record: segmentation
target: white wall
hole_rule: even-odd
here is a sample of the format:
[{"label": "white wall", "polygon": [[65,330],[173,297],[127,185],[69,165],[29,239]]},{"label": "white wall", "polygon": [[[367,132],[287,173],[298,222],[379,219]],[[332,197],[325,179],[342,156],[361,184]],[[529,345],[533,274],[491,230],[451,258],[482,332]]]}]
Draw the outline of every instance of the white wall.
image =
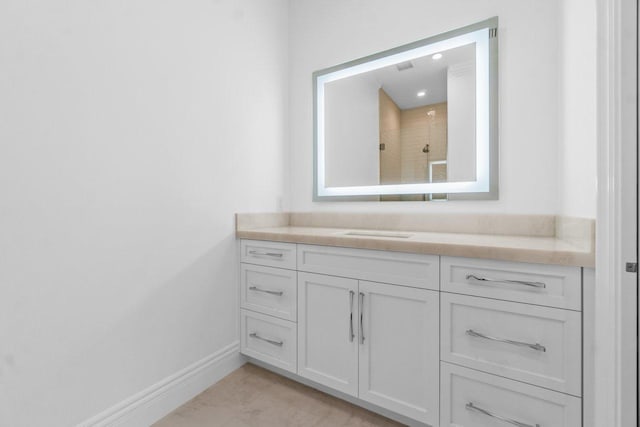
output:
[{"label": "white wall", "polygon": [[[556,0],[453,0],[447,1],[425,0],[297,0],[291,2],[291,111],[290,132],[292,144],[292,160],[291,200],[293,210],[351,210],[384,211],[401,209],[405,211],[446,211],[554,214],[558,212],[560,167],[567,167],[566,162],[560,165],[557,159],[560,141],[559,118],[560,64],[558,39],[562,36],[560,13],[562,4]],[[340,203],[312,202],[312,109],[311,72],[479,21],[497,15],[500,19],[499,52],[500,116],[500,199],[496,201],[436,203]],[[594,216],[595,202],[587,201],[588,209],[582,209],[585,215]],[[571,181],[565,191],[570,192],[583,184]],[[586,176],[595,177],[595,170],[589,165],[585,171]],[[592,102],[591,98],[577,98],[575,102]]]},{"label": "white wall", "polygon": [[287,0],[131,0],[99,1],[3,0],[0,11],[0,426],[72,426],[237,340],[234,211],[266,211],[278,209],[287,177]]},{"label": "white wall", "polygon": [[560,113],[558,154],[559,166],[559,186],[558,199],[559,211],[562,215],[595,218],[597,202],[596,158],[597,146],[597,67],[596,0],[563,0],[561,12],[560,64],[561,82],[559,94]]}]

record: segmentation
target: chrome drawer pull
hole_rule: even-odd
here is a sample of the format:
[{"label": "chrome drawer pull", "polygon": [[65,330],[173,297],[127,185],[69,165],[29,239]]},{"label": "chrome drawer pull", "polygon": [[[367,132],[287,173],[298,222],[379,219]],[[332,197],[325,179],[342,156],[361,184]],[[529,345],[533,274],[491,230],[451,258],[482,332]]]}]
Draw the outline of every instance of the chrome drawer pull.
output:
[{"label": "chrome drawer pull", "polygon": [[261,289],[255,286],[251,286],[250,288],[249,286],[249,290],[265,293],[278,296],[282,296],[284,293],[284,291],[276,291]]},{"label": "chrome drawer pull", "polygon": [[258,335],[258,334],[254,332],[249,334],[250,337],[253,338],[264,341],[270,344],[280,347],[282,347],[284,342],[282,341],[277,341],[265,338]]},{"label": "chrome drawer pull", "polygon": [[546,347],[540,344],[536,343],[534,344],[523,342],[506,339],[499,338],[486,335],[477,332],[471,329],[466,331],[466,334],[470,336],[484,339],[523,347],[527,347],[537,351],[546,352]]},{"label": "chrome drawer pull", "polygon": [[350,301],[350,332],[349,330],[350,338],[350,342],[353,342],[354,338],[355,338],[353,320],[353,303],[355,292],[352,290],[349,291]]},{"label": "chrome drawer pull", "polygon": [[476,411],[483,414],[518,427],[541,427],[541,424],[529,424],[518,421],[502,416],[496,414],[484,409],[474,405],[471,401],[465,405],[466,409],[472,411]]},{"label": "chrome drawer pull", "polygon": [[499,279],[494,279],[486,277],[480,277],[470,274],[466,276],[466,280],[472,280],[484,282],[501,283],[510,284],[514,284],[532,287],[539,288],[546,288],[546,284],[541,282],[535,282],[515,280]]},{"label": "chrome drawer pull", "polygon": [[359,294],[360,322],[360,344],[364,344],[365,337],[364,332],[363,320],[364,306],[364,300],[365,294],[361,292]]},{"label": "chrome drawer pull", "polygon": [[283,253],[266,252],[262,252],[254,250],[252,250],[248,252],[250,255],[259,256],[265,256],[270,257],[281,258],[283,257]]}]

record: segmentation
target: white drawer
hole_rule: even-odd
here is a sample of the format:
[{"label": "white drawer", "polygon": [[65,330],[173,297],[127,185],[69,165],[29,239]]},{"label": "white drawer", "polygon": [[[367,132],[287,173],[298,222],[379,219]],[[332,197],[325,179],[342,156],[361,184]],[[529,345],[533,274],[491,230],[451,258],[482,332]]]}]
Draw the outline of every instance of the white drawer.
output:
[{"label": "white drawer", "polygon": [[480,296],[574,310],[581,310],[581,268],[575,267],[522,263],[479,259],[446,257],[441,257],[441,290],[450,292]]},{"label": "white drawer", "polygon": [[296,309],[297,305],[297,271],[241,263],[241,307],[247,309],[278,317],[286,320],[297,321]]},{"label": "white drawer", "polygon": [[[441,367],[441,427],[493,427],[513,425],[536,427],[581,427],[581,399],[565,394],[552,391],[442,362]],[[511,424],[504,419],[512,420]],[[496,417],[504,417],[502,421]]]},{"label": "white drawer", "polygon": [[248,240],[241,240],[241,262],[296,270],[296,244],[266,241]]},{"label": "white drawer", "polygon": [[441,293],[441,359],[447,361],[577,396],[581,396],[581,316],[579,312],[461,295]]},{"label": "white drawer", "polygon": [[432,255],[416,254],[345,248],[304,245],[298,245],[298,270],[303,271],[359,279],[377,282],[403,285],[428,289],[439,290],[439,257]]},{"label": "white drawer", "polygon": [[241,310],[241,353],[283,369],[295,373],[297,369],[296,353],[297,349],[297,325],[291,322],[246,310]]}]

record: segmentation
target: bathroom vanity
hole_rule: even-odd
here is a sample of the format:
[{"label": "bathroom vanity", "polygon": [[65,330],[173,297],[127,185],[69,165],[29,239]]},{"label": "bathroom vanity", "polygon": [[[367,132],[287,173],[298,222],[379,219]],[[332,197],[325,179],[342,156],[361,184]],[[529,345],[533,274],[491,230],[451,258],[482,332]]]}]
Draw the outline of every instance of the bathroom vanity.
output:
[{"label": "bathroom vanity", "polygon": [[442,233],[427,231],[337,228],[276,224],[272,227],[243,225],[239,216],[241,352],[255,361],[303,382],[406,423],[418,425],[474,427],[513,425],[524,427],[582,427],[584,396],[589,393],[588,378],[583,375],[585,363],[589,364],[589,338],[585,331],[584,301],[590,301],[593,282],[593,251],[587,247],[555,237]]},{"label": "bathroom vanity", "polygon": [[[449,427],[592,427],[593,395],[594,221],[541,215],[437,215],[330,213],[237,215],[240,268],[241,351],[253,362],[407,424]],[[499,17],[495,17],[313,73],[314,142],[313,201],[414,201],[499,199]]]}]

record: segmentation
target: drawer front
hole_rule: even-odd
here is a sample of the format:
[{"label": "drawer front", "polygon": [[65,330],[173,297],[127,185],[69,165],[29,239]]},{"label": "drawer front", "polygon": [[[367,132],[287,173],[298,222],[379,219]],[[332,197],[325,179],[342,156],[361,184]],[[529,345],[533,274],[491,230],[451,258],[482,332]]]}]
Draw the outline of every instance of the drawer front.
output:
[{"label": "drawer front", "polygon": [[441,359],[465,366],[577,396],[581,396],[581,316],[579,312],[461,295],[441,293],[441,323],[442,327],[441,350]]},{"label": "drawer front", "polygon": [[441,366],[441,425],[461,427],[493,427],[515,425],[522,427],[581,427],[581,399],[565,394],[552,391],[443,362]]},{"label": "drawer front", "polygon": [[296,321],[297,296],[296,271],[242,263],[241,268],[241,307],[247,309],[274,316],[287,320]]},{"label": "drawer front", "polygon": [[532,264],[467,258],[441,257],[441,290],[451,292],[554,307],[575,310],[581,310],[581,269],[577,267]]},{"label": "drawer front", "polygon": [[297,349],[297,327],[295,323],[246,310],[241,310],[241,353],[283,369],[295,373],[297,369],[296,353]]},{"label": "drawer front", "polygon": [[439,290],[439,256],[404,253],[320,246],[304,245],[298,245],[298,270],[303,271],[359,279],[377,282],[395,284],[435,290]]},{"label": "drawer front", "polygon": [[245,240],[241,240],[241,262],[295,270],[296,268],[296,244],[290,243],[284,243],[267,241]]}]

